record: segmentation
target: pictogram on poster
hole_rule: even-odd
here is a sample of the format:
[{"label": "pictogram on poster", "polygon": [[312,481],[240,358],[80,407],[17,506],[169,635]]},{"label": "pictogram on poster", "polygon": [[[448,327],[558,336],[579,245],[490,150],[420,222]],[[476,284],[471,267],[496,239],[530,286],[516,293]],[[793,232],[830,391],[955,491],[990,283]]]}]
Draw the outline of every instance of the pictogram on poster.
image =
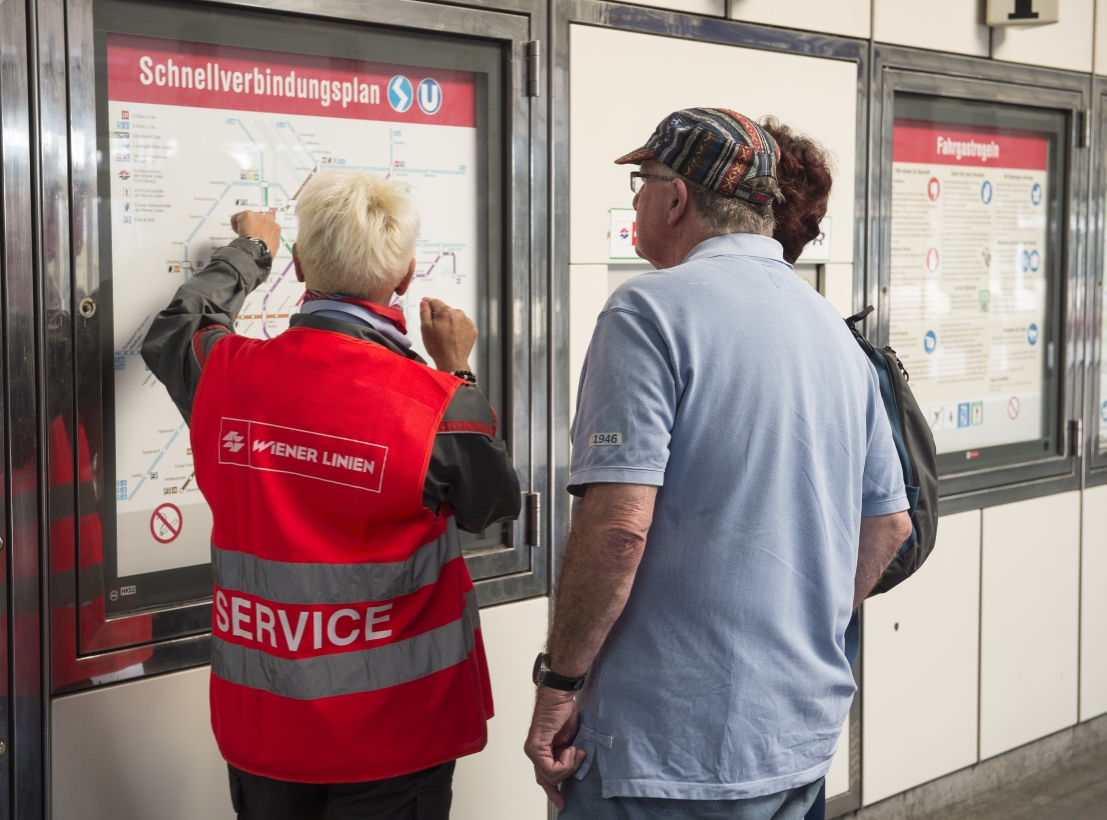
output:
[{"label": "pictogram on poster", "polygon": [[1046,318],[1048,244],[1047,240],[1048,134],[897,118],[894,126],[890,282],[890,342],[911,375],[911,389],[930,420],[939,454],[1039,439],[1042,431],[1042,378],[1048,345],[1040,342]]},{"label": "pictogram on poster", "polygon": [[234,239],[229,216],[241,210],[275,211],[282,228],[281,244],[268,278],[247,298],[234,324],[237,333],[267,339],[284,331],[305,294],[294,274],[290,249],[296,238],[295,197],[307,179],[339,169],[366,170],[407,183],[420,206],[415,280],[400,304],[416,350],[423,354],[417,306],[423,296],[433,296],[476,316],[478,311],[478,192],[477,73],[334,58],[129,35],[107,34],[106,123],[111,203],[116,448],[117,560],[121,577],[209,562],[211,515],[195,482],[189,430],[164,389],[146,368],[139,351],[153,317],[167,305],[178,287],[205,269],[214,251]]}]

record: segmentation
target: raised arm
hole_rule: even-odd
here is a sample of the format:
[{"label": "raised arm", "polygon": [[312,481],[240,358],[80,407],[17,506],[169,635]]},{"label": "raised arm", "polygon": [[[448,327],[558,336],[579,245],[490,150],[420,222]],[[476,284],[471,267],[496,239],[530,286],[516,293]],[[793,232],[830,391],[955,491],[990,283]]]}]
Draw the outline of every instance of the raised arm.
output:
[{"label": "raised arm", "polygon": [[[214,253],[209,264],[180,287],[168,307],[155,317],[142,345],[142,356],[148,367],[164,385],[186,421],[190,420],[192,403],[199,381],[203,360],[220,337],[233,331],[233,323],[246,297],[268,274],[279,243],[280,228],[273,216],[249,211],[233,215],[231,225],[240,238]],[[267,250],[257,242],[243,237],[256,237],[264,240]]]}]

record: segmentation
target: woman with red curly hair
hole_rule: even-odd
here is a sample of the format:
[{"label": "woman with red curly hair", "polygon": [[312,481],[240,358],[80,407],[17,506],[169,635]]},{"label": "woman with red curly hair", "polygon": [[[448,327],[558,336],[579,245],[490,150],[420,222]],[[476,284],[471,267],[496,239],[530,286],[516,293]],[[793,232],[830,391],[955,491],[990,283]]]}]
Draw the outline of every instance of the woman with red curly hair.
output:
[{"label": "woman with red curly hair", "polygon": [[777,179],[784,199],[773,204],[775,223],[773,237],[782,245],[784,260],[793,265],[807,244],[819,236],[821,220],[825,217],[832,184],[833,167],[829,154],[823,147],[808,137],[798,133],[774,118],[768,117],[761,124],[778,144],[781,152],[777,167]]},{"label": "woman with red curly hair", "polygon": [[[780,156],[777,166],[777,177],[783,199],[773,204],[775,223],[773,237],[782,245],[784,261],[794,265],[806,245],[820,235],[820,221],[826,216],[832,183],[833,168],[828,152],[812,139],[796,132],[775,118],[767,117],[761,124],[779,145]],[[826,803],[825,780],[816,798],[804,820],[824,820]]]}]

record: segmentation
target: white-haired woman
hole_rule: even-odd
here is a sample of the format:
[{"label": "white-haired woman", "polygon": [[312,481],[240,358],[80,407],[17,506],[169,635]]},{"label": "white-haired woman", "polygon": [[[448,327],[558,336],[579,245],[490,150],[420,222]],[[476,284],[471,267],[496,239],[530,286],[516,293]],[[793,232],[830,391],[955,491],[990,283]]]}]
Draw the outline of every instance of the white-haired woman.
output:
[{"label": "white-haired woman", "polygon": [[155,318],[142,354],[190,424],[197,482],[212,510],[213,599],[212,728],[230,771],[232,804],[242,820],[313,818],[448,818],[454,760],[483,749],[492,703],[473,586],[461,555],[456,527],[475,532],[518,515],[521,500],[514,468],[495,432],[495,414],[476,388],[468,361],[477,330],[464,313],[430,298],[420,305],[424,345],[439,369],[430,369],[410,347],[402,312],[388,305],[411,284],[419,219],[415,204],[401,187],[366,172],[330,171],[313,178],[298,201],[299,237],[293,249],[297,276],[308,287],[305,302],[285,333],[265,341],[237,336],[232,326],[246,296],[267,276],[281,236],[274,217],[247,211],[231,218],[238,239],[213,254],[211,263],[179,289],[171,305]]}]

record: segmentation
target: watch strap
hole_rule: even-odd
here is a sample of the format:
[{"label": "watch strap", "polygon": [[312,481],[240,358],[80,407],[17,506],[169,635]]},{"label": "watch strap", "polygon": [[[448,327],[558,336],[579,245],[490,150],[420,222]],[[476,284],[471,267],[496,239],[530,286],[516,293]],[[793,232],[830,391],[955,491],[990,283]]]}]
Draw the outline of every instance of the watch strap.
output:
[{"label": "watch strap", "polygon": [[532,673],[532,680],[536,686],[555,689],[560,691],[575,692],[581,689],[585,680],[586,674],[574,679],[558,674],[549,668],[547,656],[545,653],[539,653],[536,659]]}]

